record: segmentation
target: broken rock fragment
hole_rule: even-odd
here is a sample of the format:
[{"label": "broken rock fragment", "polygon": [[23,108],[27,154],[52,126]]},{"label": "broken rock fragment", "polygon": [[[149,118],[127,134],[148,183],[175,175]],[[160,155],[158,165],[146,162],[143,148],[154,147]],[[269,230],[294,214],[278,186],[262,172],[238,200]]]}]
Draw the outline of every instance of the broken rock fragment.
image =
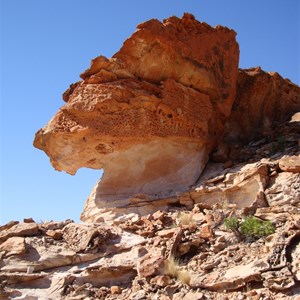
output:
[{"label": "broken rock fragment", "polygon": [[4,256],[17,255],[19,255],[25,253],[26,249],[25,243],[25,239],[22,237],[11,237],[1,244],[0,245],[0,252],[4,251]]},{"label": "broken rock fragment", "polygon": [[0,243],[1,243],[7,240],[8,238],[13,237],[20,236],[18,237],[25,236],[32,236],[37,235],[39,231],[39,227],[38,224],[34,223],[16,223],[16,224],[12,226],[7,229],[0,230]]},{"label": "broken rock fragment", "polygon": [[299,156],[293,155],[295,156],[285,156],[280,159],[279,163],[279,167],[281,170],[285,172],[300,173],[300,156]]},{"label": "broken rock fragment", "polygon": [[73,251],[78,252],[97,247],[109,237],[111,233],[108,229],[99,227],[95,227],[91,225],[78,224],[74,223],[70,223],[64,227],[63,232],[63,237],[69,246]]}]

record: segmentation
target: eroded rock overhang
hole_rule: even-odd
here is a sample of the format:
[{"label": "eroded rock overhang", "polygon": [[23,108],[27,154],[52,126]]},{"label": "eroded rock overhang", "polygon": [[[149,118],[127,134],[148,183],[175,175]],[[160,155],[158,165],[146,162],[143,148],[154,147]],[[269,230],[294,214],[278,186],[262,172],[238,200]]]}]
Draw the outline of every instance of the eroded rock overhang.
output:
[{"label": "eroded rock overhang", "polygon": [[179,191],[187,190],[199,177],[214,146],[218,143],[235,97],[239,51],[234,31],[220,26],[213,28],[206,24],[196,21],[192,15],[186,13],[181,19],[172,17],[162,22],[151,20],[138,26],[138,30],[126,41],[121,49],[110,59],[100,56],[93,60],[90,68],[81,75],[83,80],[71,85],[64,95],[65,104],[45,127],[37,132],[34,142],[34,146],[44,151],[50,158],[51,163],[55,169],[73,174],[81,167],[104,169],[104,176],[91,195],[94,202],[108,203],[118,205],[119,201],[138,194],[145,194],[151,198],[167,197]]}]

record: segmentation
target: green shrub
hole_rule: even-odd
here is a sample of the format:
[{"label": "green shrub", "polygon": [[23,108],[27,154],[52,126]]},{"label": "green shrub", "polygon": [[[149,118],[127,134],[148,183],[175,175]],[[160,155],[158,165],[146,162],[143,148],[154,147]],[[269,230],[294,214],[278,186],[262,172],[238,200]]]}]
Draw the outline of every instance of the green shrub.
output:
[{"label": "green shrub", "polygon": [[262,221],[258,219],[253,216],[247,216],[241,224],[239,229],[242,235],[249,238],[258,238],[269,235],[275,232],[275,228],[273,224],[269,221]]},{"label": "green shrub", "polygon": [[275,228],[273,224],[269,221],[262,221],[258,219],[253,216],[248,216],[241,222],[240,223],[237,217],[226,218],[224,222],[225,228],[234,232],[238,235],[243,237],[247,239],[254,239],[269,235],[275,232]]},{"label": "green shrub", "polygon": [[226,229],[229,230],[233,231],[238,230],[239,224],[238,218],[234,216],[235,217],[227,218],[224,220],[224,224]]}]

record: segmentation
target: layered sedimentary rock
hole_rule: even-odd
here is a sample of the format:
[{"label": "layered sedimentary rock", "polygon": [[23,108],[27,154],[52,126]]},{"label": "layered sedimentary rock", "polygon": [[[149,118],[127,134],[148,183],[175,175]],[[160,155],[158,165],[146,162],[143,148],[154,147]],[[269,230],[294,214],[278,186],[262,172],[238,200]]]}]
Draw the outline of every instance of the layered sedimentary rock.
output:
[{"label": "layered sedimentary rock", "polygon": [[206,24],[196,21],[192,15],[186,13],[182,18],[172,17],[162,23],[157,20],[153,20],[140,24],[137,31],[126,41],[121,49],[110,59],[100,56],[93,60],[90,68],[81,75],[82,81],[72,84],[63,96],[66,103],[45,127],[37,132],[33,146],[45,151],[55,169],[73,174],[81,167],[104,169],[104,174],[88,199],[82,220],[97,221],[97,209],[124,206],[127,199],[156,199],[169,197],[186,190],[196,182],[205,166],[210,152],[216,145],[222,134],[224,124],[230,113],[232,104],[235,98],[239,51],[234,31],[220,26],[213,28]]}]

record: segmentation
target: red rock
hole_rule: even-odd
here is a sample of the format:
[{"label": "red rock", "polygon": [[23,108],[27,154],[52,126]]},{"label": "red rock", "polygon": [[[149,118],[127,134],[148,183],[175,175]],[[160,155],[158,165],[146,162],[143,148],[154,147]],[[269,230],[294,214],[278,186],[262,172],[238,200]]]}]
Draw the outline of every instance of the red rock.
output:
[{"label": "red rock", "polygon": [[[150,82],[158,83],[170,78],[186,86],[191,86],[197,90],[209,95],[219,101],[223,99],[223,108],[226,101],[233,101],[232,96],[235,95],[235,86],[233,85],[236,80],[236,66],[238,62],[239,52],[238,46],[235,40],[235,32],[221,26],[214,28],[205,23],[199,23],[191,14],[184,14],[182,18],[172,17],[167,19],[162,23],[157,20],[150,20],[139,25],[137,30],[130,39],[127,39],[119,52],[113,57],[122,59],[127,65],[131,73]],[[226,105],[230,113],[230,105]]]},{"label": "red rock", "polygon": [[17,224],[19,224],[19,221],[11,221],[1,226],[0,227],[0,231],[6,230],[11,228],[12,227]]},{"label": "red rock", "polygon": [[[62,233],[63,231],[63,237],[66,242],[71,249],[76,252],[86,251],[88,248],[95,248],[99,246],[99,244],[103,242],[110,236],[111,232],[107,229],[101,227],[97,227],[90,225],[70,223],[64,227]],[[92,243],[93,239],[97,239],[96,243]]]},{"label": "red rock", "polygon": [[163,220],[165,216],[165,212],[163,212],[159,210],[155,212],[152,216],[153,220],[156,220],[154,221],[158,220],[163,221]]},{"label": "red rock", "polygon": [[35,223],[35,221],[31,218],[24,218],[23,221],[25,223]]},{"label": "red rock", "polygon": [[71,85],[64,95],[66,103],[45,127],[37,132],[34,142],[34,146],[46,152],[55,169],[73,174],[80,168],[104,169],[104,175],[93,191],[86,204],[81,220],[97,221],[97,217],[106,206],[123,207],[130,204],[130,198],[134,197],[151,199],[166,198],[186,190],[195,183],[204,168],[210,152],[221,136],[225,122],[230,113],[232,104],[235,98],[239,51],[235,31],[219,26],[213,28],[206,24],[196,21],[192,15],[186,14],[181,18],[172,17],[161,22],[153,20],[140,24],[137,31],[126,41],[121,49],[110,60],[102,56],[93,59],[90,68],[81,75],[82,81]]},{"label": "red rock", "polygon": [[61,230],[47,230],[46,233],[46,235],[51,237],[55,240],[61,240],[63,235]]},{"label": "red rock", "polygon": [[157,233],[158,236],[163,237],[171,238],[175,233],[176,231],[177,233],[177,228],[170,228],[172,229],[168,229],[162,230],[158,232]]},{"label": "red rock", "polygon": [[150,283],[156,285],[160,287],[166,287],[168,285],[172,284],[174,282],[171,278],[170,276],[164,275],[160,275],[155,277],[150,280]]},{"label": "red rock", "polygon": [[152,249],[154,250],[150,252],[141,258],[138,264],[138,273],[141,278],[145,278],[151,276],[158,275],[162,273],[165,267],[165,259],[164,257],[158,249]]},{"label": "red rock", "polygon": [[25,253],[26,249],[25,245],[25,241],[23,237],[11,237],[1,244],[0,245],[0,252],[3,251],[5,252],[5,256],[7,257],[13,255],[19,255]]},{"label": "red rock", "polygon": [[207,224],[206,224],[202,226],[201,225],[200,232],[198,234],[199,237],[203,239],[209,239],[213,237],[213,232],[211,226]]},{"label": "red rock", "polygon": [[177,252],[179,256],[181,256],[188,253],[191,249],[198,249],[200,244],[203,244],[205,241],[201,239],[197,238],[187,242],[181,243],[178,246]]},{"label": "red rock", "polygon": [[204,296],[204,294],[199,292],[193,292],[191,291],[187,293],[182,300],[198,300],[205,299]]},{"label": "red rock", "polygon": [[121,294],[122,292],[121,288],[118,286],[111,286],[111,294]]},{"label": "red rock", "polygon": [[275,126],[289,119],[292,115],[300,110],[300,88],[287,79],[283,79],[278,73],[269,73],[264,71],[259,67],[255,68],[240,70],[238,77],[236,98],[233,106],[230,118],[226,127],[225,136],[225,141],[230,142],[248,142],[259,138],[263,136],[269,136]]},{"label": "red rock", "polygon": [[45,223],[41,224],[41,228],[44,230],[59,230],[63,229],[66,225],[70,223],[74,223],[74,221],[69,219],[62,221],[58,222],[52,221],[43,222]]}]

